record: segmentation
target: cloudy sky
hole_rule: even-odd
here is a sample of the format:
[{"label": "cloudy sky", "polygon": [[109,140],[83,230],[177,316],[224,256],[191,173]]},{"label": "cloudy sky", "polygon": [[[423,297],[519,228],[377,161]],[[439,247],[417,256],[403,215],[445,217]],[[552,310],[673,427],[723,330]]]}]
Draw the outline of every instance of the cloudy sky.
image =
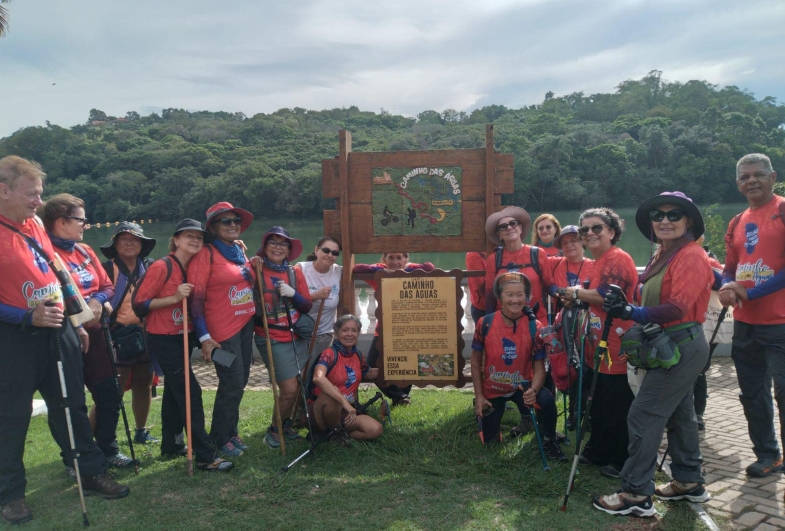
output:
[{"label": "cloudy sky", "polygon": [[734,85],[785,103],[785,0],[389,0],[385,2],[345,0],[231,0],[224,2],[197,0],[15,0],[5,5],[10,13],[10,33],[0,40],[0,138],[24,126],[52,123],[64,126],[85,122],[92,107],[117,116],[132,110],[145,114],[169,107],[254,114],[291,106],[318,109],[358,105],[362,110],[387,111],[413,116],[425,109],[469,111],[492,103],[515,107],[540,102],[549,89],[557,94],[611,92],[621,80],[642,78],[651,69],[660,69],[667,80],[703,79],[718,85]]}]

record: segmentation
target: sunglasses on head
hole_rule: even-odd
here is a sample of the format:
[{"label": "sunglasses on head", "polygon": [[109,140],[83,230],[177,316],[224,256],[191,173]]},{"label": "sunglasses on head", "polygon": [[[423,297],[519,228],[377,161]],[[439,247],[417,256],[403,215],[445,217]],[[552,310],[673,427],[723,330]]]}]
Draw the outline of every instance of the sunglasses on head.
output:
[{"label": "sunglasses on head", "polygon": [[590,230],[595,234],[600,234],[607,225],[598,223],[591,226],[592,227],[583,226],[578,229],[579,233],[583,236],[587,236]]},{"label": "sunglasses on head", "polygon": [[685,213],[681,210],[677,209],[675,210],[671,210],[667,212],[664,212],[660,210],[654,210],[650,211],[650,219],[655,222],[662,222],[666,216],[669,221],[674,222],[681,220]]},{"label": "sunglasses on head", "polygon": [[240,225],[242,221],[242,217],[235,217],[233,218],[225,218],[217,220],[213,223],[219,223],[225,226],[229,226],[232,224]]},{"label": "sunglasses on head", "polygon": [[500,232],[508,230],[508,229],[518,227],[520,224],[520,222],[516,220],[511,220],[510,222],[504,223],[499,224],[496,228],[496,232]]},{"label": "sunglasses on head", "polygon": [[338,257],[340,254],[340,250],[333,250],[329,248],[325,247],[320,248],[320,249],[323,253],[327,254],[331,254],[335,257]]}]

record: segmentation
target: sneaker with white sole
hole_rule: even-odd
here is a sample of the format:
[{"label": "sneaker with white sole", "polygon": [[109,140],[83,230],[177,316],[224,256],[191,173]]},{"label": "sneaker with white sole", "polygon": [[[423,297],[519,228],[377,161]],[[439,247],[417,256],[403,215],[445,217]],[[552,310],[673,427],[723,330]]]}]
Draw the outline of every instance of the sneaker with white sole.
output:
[{"label": "sneaker with white sole", "polygon": [[243,443],[239,436],[235,436],[231,437],[230,441],[235,447],[241,449],[239,450],[245,451],[250,449],[251,448],[244,444]]},{"label": "sneaker with white sole", "polygon": [[655,495],[663,501],[669,501],[686,500],[697,503],[702,503],[710,500],[711,496],[702,484],[698,483],[683,483],[677,480],[674,480],[666,484],[655,487]]},{"label": "sneaker with white sole", "polygon": [[151,436],[148,428],[141,428],[136,430],[134,437],[134,442],[140,444],[156,443],[160,442],[158,438]]},{"label": "sneaker with white sole", "polygon": [[223,445],[218,448],[218,452],[225,456],[230,457],[238,457],[243,455],[243,451],[235,446],[230,440]]},{"label": "sneaker with white sole", "polygon": [[631,515],[641,517],[653,517],[656,513],[651,496],[637,496],[633,494],[625,492],[619,492],[609,495],[601,496],[597,495],[593,496],[592,503],[595,508],[609,514],[618,515]]},{"label": "sneaker with white sole", "polygon": [[287,419],[283,425],[283,431],[284,435],[287,440],[299,440],[303,437],[294,429],[292,419]]},{"label": "sneaker with white sole", "polygon": [[267,431],[263,441],[267,446],[273,449],[276,449],[280,447],[281,443],[280,435],[275,427],[271,426],[267,428]]},{"label": "sneaker with white sole", "polygon": [[774,473],[781,472],[783,469],[783,460],[781,456],[777,456],[776,458],[760,458],[754,463],[748,466],[746,470],[747,475],[754,477],[767,477]]}]

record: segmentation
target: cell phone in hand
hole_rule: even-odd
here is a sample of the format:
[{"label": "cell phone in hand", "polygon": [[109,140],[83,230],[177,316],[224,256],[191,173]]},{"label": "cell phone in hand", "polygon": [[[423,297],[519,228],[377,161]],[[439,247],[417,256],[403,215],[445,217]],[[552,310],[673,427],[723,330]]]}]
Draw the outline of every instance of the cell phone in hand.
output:
[{"label": "cell phone in hand", "polygon": [[215,348],[211,354],[211,359],[216,363],[224,367],[229,368],[237,357],[234,353],[219,348]]}]

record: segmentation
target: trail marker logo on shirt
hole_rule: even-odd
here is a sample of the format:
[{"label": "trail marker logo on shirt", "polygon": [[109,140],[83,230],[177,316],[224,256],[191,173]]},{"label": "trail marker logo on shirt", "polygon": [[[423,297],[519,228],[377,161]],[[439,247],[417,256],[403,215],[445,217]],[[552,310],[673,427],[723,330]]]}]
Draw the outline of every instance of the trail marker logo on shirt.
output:
[{"label": "trail marker logo on shirt", "polygon": [[[30,250],[33,257],[33,261],[36,266],[41,272],[45,273],[49,273],[49,267],[44,257],[40,255],[34,247],[28,243],[28,247]],[[34,238],[33,239],[40,247],[40,242]]]},{"label": "trail marker logo on shirt", "polygon": [[758,243],[758,226],[753,223],[747,223],[745,226],[745,248],[748,254],[753,254],[755,247]]},{"label": "trail marker logo on shirt", "polygon": [[517,357],[517,351],[516,344],[511,340],[507,338],[502,338],[502,343],[503,351],[502,358],[506,366],[511,366]]}]

